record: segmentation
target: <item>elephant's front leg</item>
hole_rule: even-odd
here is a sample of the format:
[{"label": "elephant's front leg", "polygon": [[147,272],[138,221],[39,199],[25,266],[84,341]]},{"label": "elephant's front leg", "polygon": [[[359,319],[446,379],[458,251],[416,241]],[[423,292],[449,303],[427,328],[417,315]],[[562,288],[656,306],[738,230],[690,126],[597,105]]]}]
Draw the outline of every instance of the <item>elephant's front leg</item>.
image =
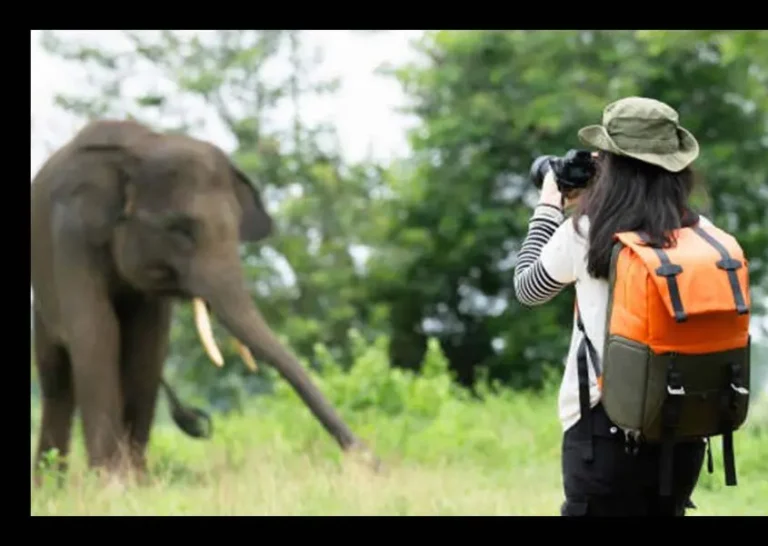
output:
[{"label": "elephant's front leg", "polygon": [[147,473],[145,453],[155,412],[163,365],[167,355],[171,316],[171,305],[169,301],[159,300],[143,300],[127,313],[123,321],[122,381],[124,404],[124,423],[129,441],[131,462],[134,468],[142,477]]},{"label": "elephant's front leg", "polygon": [[119,360],[120,336],[118,321],[106,292],[98,281],[83,275],[73,275],[64,286],[60,298],[64,314],[68,319],[67,334],[76,403],[80,410],[82,420],[89,466],[118,472],[122,463],[122,442],[124,438],[123,415],[123,404],[120,386]]}]

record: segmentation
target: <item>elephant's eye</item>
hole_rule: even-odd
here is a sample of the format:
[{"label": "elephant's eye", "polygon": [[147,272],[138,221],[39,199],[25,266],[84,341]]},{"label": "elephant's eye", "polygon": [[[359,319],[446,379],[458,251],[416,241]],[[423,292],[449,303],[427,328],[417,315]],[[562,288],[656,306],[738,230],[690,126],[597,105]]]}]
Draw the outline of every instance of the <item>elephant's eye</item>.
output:
[{"label": "elephant's eye", "polygon": [[175,215],[168,218],[164,224],[165,229],[169,232],[175,234],[180,235],[190,240],[195,240],[196,223],[193,219],[185,216],[177,216]]}]

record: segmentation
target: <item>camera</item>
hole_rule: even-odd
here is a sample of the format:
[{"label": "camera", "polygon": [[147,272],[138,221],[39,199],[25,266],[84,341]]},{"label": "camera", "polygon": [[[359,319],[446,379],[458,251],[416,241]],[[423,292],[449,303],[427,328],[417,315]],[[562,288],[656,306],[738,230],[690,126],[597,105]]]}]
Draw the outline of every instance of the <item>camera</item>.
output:
[{"label": "camera", "polygon": [[536,158],[531,167],[530,176],[535,186],[540,190],[545,176],[550,169],[554,172],[555,178],[558,188],[564,195],[573,190],[584,188],[596,173],[596,167],[594,159],[590,151],[586,150],[571,149],[562,157],[551,155],[544,155]]}]

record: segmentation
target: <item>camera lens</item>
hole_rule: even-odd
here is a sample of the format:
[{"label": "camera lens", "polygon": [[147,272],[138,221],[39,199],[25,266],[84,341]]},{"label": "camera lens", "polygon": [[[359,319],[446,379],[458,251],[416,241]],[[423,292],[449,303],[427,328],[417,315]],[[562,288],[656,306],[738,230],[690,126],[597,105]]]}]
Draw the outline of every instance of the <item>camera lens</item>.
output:
[{"label": "camera lens", "polygon": [[540,189],[543,184],[543,180],[547,172],[551,167],[550,163],[556,156],[548,155],[543,155],[536,158],[531,167],[530,173],[530,177],[536,188]]}]

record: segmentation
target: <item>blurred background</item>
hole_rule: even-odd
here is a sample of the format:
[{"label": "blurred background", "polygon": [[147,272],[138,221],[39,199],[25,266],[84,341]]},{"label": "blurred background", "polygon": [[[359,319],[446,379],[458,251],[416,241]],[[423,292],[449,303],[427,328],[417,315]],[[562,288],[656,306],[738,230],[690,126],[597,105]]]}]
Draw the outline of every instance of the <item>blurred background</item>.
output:
[{"label": "blurred background", "polygon": [[[526,176],[537,154],[562,154],[579,144],[575,133],[582,125],[598,122],[605,104],[626,95],[647,95],[672,104],[703,146],[698,164],[708,194],[697,199],[702,211],[739,238],[750,259],[754,309],[752,393],[768,393],[768,342],[765,317],[768,244],[768,35],[765,31],[246,31],[33,31],[31,35],[31,177],[50,153],[91,118],[132,117],[161,130],[185,131],[218,144],[261,184],[278,229],[268,241],[241,250],[255,301],[273,327],[321,378],[324,364],[343,371],[359,364],[358,346],[375,347],[381,380],[334,388],[330,379],[324,386],[345,412],[372,407],[398,415],[415,390],[397,390],[406,377],[418,377],[436,350],[452,386],[478,397],[493,392],[556,394],[571,329],[573,296],[570,290],[538,309],[523,309],[512,297],[513,268],[536,194]],[[211,366],[196,336],[189,306],[178,306],[166,375],[183,396],[224,414],[241,413],[258,395],[276,391],[270,371],[248,372],[222,329],[216,331],[227,363],[222,370]],[[551,398],[544,417],[556,425],[555,398]],[[33,407],[38,392],[32,371]]]}]

